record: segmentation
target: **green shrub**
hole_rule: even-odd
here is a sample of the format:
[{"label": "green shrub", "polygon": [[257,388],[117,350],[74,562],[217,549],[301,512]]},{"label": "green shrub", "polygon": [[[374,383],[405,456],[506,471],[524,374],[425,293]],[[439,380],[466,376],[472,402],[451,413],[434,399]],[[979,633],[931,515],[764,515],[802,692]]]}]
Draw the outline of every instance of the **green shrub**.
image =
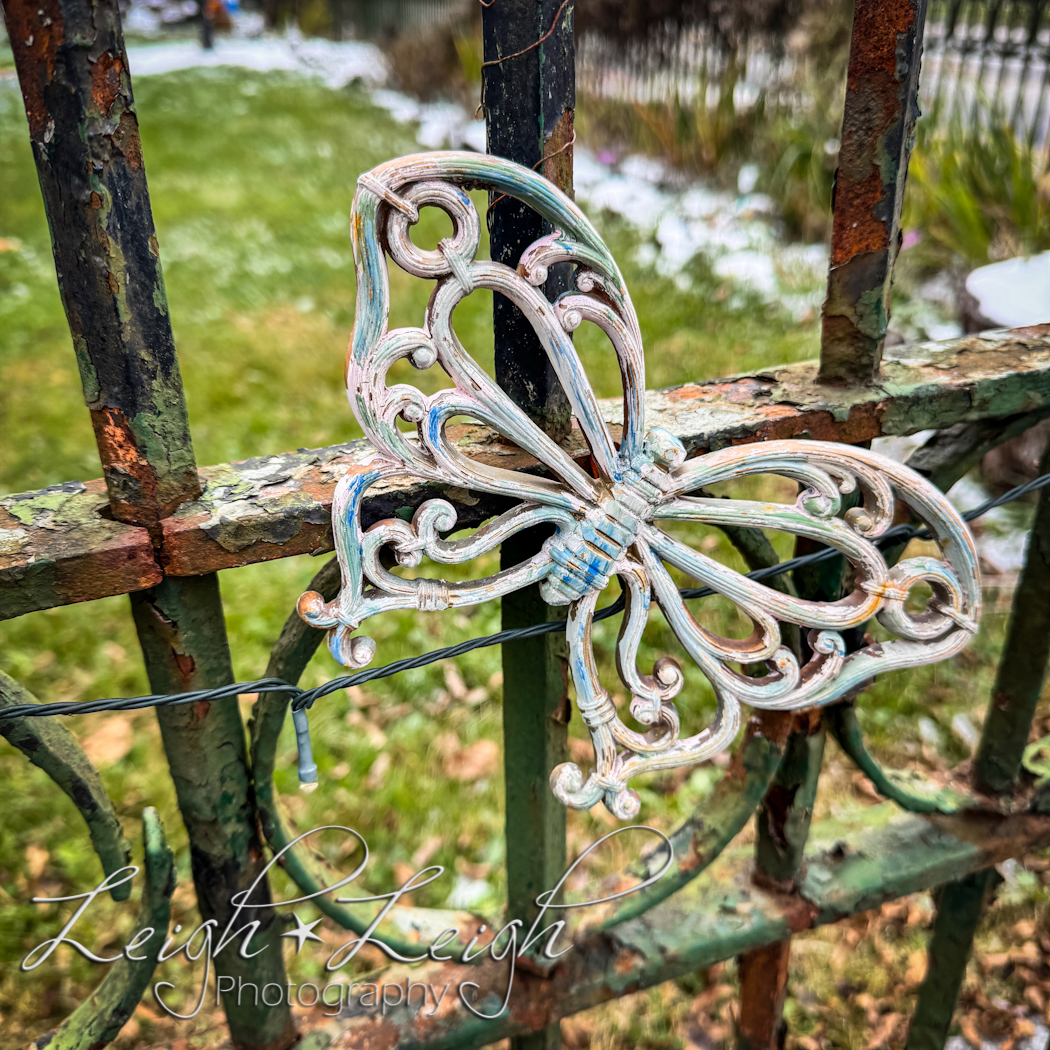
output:
[{"label": "green shrub", "polygon": [[989,119],[969,128],[958,119],[941,122],[936,111],[919,121],[905,199],[904,225],[922,235],[921,254],[932,266],[959,265],[974,266],[1050,248],[1050,173],[1045,152],[1041,154],[1017,137],[1001,111],[993,108]]}]

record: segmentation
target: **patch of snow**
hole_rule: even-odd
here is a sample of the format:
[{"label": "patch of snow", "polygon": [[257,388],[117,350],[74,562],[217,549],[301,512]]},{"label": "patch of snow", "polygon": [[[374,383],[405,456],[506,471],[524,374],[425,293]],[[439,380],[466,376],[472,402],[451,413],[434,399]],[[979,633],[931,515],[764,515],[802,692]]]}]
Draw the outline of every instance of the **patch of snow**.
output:
[{"label": "patch of snow", "polygon": [[1046,1050],[1050,1044],[1050,1029],[1044,1024],[1036,1020],[1033,1025],[1034,1029],[1033,1034],[1018,1044],[1021,1050]]},{"label": "patch of snow", "polygon": [[386,62],[380,50],[372,44],[358,41],[335,42],[312,38],[304,39],[294,31],[285,36],[255,39],[218,37],[213,49],[207,50],[194,40],[128,46],[129,66],[134,77],[164,74],[192,68],[232,66],[260,72],[283,71],[321,78],[328,87],[339,88],[358,80],[368,85],[378,86],[386,82],[388,74]]},{"label": "patch of snow", "polygon": [[161,18],[156,12],[149,8],[135,4],[131,6],[122,20],[124,30],[129,33],[135,33],[147,36],[157,35],[161,30]]},{"label": "patch of snow", "polygon": [[[749,295],[785,311],[799,322],[817,317],[824,296],[828,258],[825,244],[786,244],[779,234],[776,203],[767,195],[755,191],[759,175],[758,165],[744,164],[737,177],[737,195],[688,178],[657,158],[635,155],[622,157],[577,146],[574,152],[574,181],[577,199],[589,214],[608,211],[642,236],[634,258],[640,265],[653,268],[685,291],[693,285],[688,268],[699,258],[728,285],[728,304],[746,309]],[[335,89],[359,81],[369,88],[372,101],[400,123],[417,123],[417,140],[424,149],[468,149],[485,152],[486,126],[461,106],[446,102],[424,103],[387,87],[387,63],[380,49],[366,42],[305,39],[294,29],[283,36],[259,36],[260,24],[246,22],[248,15],[236,11],[233,37],[219,37],[211,51],[190,40],[129,47],[129,63],[136,78],[198,67],[237,66],[258,72],[281,71],[316,77]],[[895,322],[911,337],[949,338],[961,333],[926,302],[894,313]],[[136,6],[131,11],[152,12]]]},{"label": "patch of snow", "polygon": [[750,249],[728,253],[715,260],[712,269],[717,276],[732,279],[765,299],[772,299],[776,296],[778,285],[775,263],[772,255]]},{"label": "patch of snow", "polygon": [[926,443],[936,430],[923,430],[911,435],[879,438],[873,439],[871,443],[871,450],[902,464],[907,462],[911,455]]},{"label": "patch of snow", "polygon": [[[975,542],[983,570],[989,574],[1012,575],[1020,572],[1025,560],[1026,532],[1019,528],[1007,507],[997,507],[981,517],[975,525]],[[977,480],[967,475],[954,485],[948,494],[950,502],[960,510],[967,510],[977,507],[989,498],[989,493]]]},{"label": "patch of snow", "polygon": [[1029,258],[1016,258],[978,268],[971,272],[966,279],[966,290],[977,300],[981,314],[997,324],[1009,327],[1016,327],[1038,324],[1050,320],[1050,250]]},{"label": "patch of snow", "polygon": [[980,733],[966,714],[961,712],[955,715],[951,722],[951,729],[962,741],[971,752],[975,751],[980,738]]},{"label": "patch of snow", "polygon": [[469,910],[477,907],[485,901],[492,893],[492,888],[487,881],[480,879],[471,879],[464,875],[458,874],[451,892],[446,902],[446,907],[456,909]]},{"label": "patch of snow", "polygon": [[758,181],[760,174],[760,169],[758,165],[753,163],[743,164],[738,173],[737,185],[738,191],[741,195],[748,195],[753,191]]}]

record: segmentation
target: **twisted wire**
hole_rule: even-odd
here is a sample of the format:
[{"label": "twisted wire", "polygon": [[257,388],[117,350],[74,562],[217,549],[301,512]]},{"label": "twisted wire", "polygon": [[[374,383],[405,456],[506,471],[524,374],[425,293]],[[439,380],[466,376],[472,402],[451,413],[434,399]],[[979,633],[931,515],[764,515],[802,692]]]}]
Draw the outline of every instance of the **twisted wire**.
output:
[{"label": "twisted wire", "polygon": [[[305,690],[276,677],[235,683],[215,688],[172,694],[154,694],[128,698],[99,699],[85,702],[60,702],[13,705],[0,709],[0,719],[93,713],[103,711],[125,711],[224,700],[248,693],[287,693],[291,695],[293,712],[297,714],[311,707],[315,701],[334,692],[463,655],[477,649],[564,631],[565,623],[561,620],[553,620],[478,637],[381,666],[334,678],[314,688]],[[1050,484],[1050,474],[1045,474],[965,512],[961,517],[968,522],[974,521],[996,508],[1019,499]],[[760,581],[841,556],[835,548],[826,549],[746,573],[747,578]],[[888,529],[876,542],[881,547],[917,539],[930,539],[930,532],[924,527],[902,524]],[[607,619],[624,611],[625,601],[622,593],[615,601],[594,614],[594,621]],[[681,589],[679,593],[685,601],[715,595],[710,587]]]}]

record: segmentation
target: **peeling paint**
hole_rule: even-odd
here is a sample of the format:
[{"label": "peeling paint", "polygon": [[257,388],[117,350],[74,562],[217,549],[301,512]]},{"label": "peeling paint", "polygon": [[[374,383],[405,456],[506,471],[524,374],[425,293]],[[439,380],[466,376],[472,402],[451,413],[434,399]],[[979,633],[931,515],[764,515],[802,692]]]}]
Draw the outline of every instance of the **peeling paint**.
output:
[{"label": "peeling paint", "polygon": [[[647,418],[681,438],[691,454],[758,440],[799,437],[855,443],[980,420],[1004,419],[1050,406],[1050,331],[995,331],[951,341],[894,347],[884,361],[878,385],[842,388],[818,383],[815,361],[646,394]],[[200,498],[183,503],[172,517],[162,520],[160,560],[170,575],[191,576],[266,560],[331,551],[330,503],[336,483],[348,472],[365,470],[375,451],[361,441],[202,468],[199,475]],[[77,483],[0,500],[0,527],[31,529],[31,543],[18,552],[0,556],[0,616],[151,586],[158,570],[143,546],[143,532],[100,517],[102,482]],[[450,499],[463,526],[474,525],[508,508],[505,503],[481,493],[455,492],[408,477],[373,487],[363,510],[368,525],[435,497]],[[457,447],[470,457],[508,469],[537,470],[535,461],[484,427],[472,424],[451,430]],[[575,427],[563,443],[573,457],[583,460],[589,452]],[[619,399],[601,402],[602,415],[616,427],[623,418]],[[85,574],[83,586],[55,588],[56,573],[72,581],[74,563]],[[113,455],[138,456],[138,444],[117,442]],[[51,582],[28,585],[28,576]],[[75,502],[76,492],[92,494]],[[39,577],[44,561],[52,566]]]}]

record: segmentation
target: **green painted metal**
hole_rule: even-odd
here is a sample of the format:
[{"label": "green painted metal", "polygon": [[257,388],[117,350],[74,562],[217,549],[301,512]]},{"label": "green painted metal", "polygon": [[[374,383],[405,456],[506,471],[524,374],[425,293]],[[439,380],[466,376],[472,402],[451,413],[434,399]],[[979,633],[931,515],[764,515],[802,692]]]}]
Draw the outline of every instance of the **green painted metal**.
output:
[{"label": "green painted metal", "polygon": [[170,905],[176,882],[173,856],[167,844],[159,815],[151,806],[143,811],[144,882],[137,925],[127,943],[133,946],[134,961],[124,956],[110,965],[104,979],[67,1019],[54,1029],[33,1041],[26,1050],[93,1050],[105,1046],[115,1038],[133,1014],[154,973],[157,955],[166,937],[171,915]]},{"label": "green painted metal", "polygon": [[[329,546],[322,461],[370,454],[365,446],[289,456],[295,479],[278,501],[253,489],[232,464],[209,470],[205,484],[253,507],[250,523],[221,516],[223,497],[200,491],[164,293],[125,55],[114,0],[9,0],[5,11],[15,51],[77,359],[100,450],[114,523],[99,517],[100,490],[79,494],[56,538],[34,530],[22,561],[0,562],[0,599],[5,615],[128,591],[154,691],[171,692],[233,681],[215,569]],[[851,825],[809,826],[825,736],[816,715],[757,719],[713,795],[672,835],[677,864],[664,879],[585,934],[555,974],[520,973],[508,1015],[488,1024],[457,1009],[421,1034],[416,1019],[396,1007],[383,1022],[383,1046],[479,1046],[509,1035],[517,1050],[557,1046],[559,1017],[729,957],[775,960],[776,980],[763,979],[766,1032],[753,1049],[776,1034],[791,934],[941,883],[930,967],[910,1037],[911,1050],[943,1045],[969,946],[997,860],[1050,842],[1044,792],[1022,800],[1030,813],[972,813],[973,795],[909,781],[878,767],[864,746],[852,705],[841,705],[826,716],[845,750],[882,793],[913,813],[875,806]],[[880,366],[917,85],[924,0],[859,1],[855,23],[820,374],[805,364],[671,394],[652,394],[652,421],[683,437],[691,453],[739,441],[805,435],[862,443],[878,435],[950,426],[917,457],[931,478],[945,489],[988,449],[1043,416],[1050,401],[1050,332],[1041,329],[974,337],[883,364],[878,390],[863,386]],[[194,876],[203,915],[225,922],[230,894],[250,884],[264,860],[258,825],[275,852],[289,844],[271,779],[287,698],[269,694],[254,707],[250,766],[235,701],[159,711],[164,742],[193,848]],[[550,796],[548,773],[565,758],[568,714],[563,638],[552,636],[504,647],[509,912],[527,919],[536,893],[553,885],[565,867],[564,809]],[[502,0],[485,8],[485,94],[491,151],[537,168],[561,189],[572,190],[572,5],[551,0]],[[978,786],[1003,794],[1015,783],[1050,646],[1050,495],[1043,493],[1019,596],[977,763]],[[98,777],[71,736],[52,722],[6,724],[9,738],[57,781],[82,810],[105,870],[123,862],[127,847]],[[508,301],[496,298],[497,379],[543,428],[574,450],[567,404],[535,335]],[[51,1047],[104,1046],[132,1012],[153,966],[113,969],[94,995],[49,1037]],[[140,924],[167,927],[172,865],[155,814],[146,811],[147,883]],[[235,1046],[281,1050],[296,1038],[287,1010],[236,1009],[227,1003]],[[510,262],[547,228],[517,202],[498,198],[490,209],[493,257]],[[323,635],[292,615],[274,649],[267,674],[297,681]],[[285,980],[272,917],[254,937],[263,962],[219,955],[218,972],[262,983]],[[432,921],[470,930],[470,916],[406,908],[383,939],[407,955]],[[373,1020],[340,1018],[307,1037],[311,1048],[376,1045]],[[554,614],[532,590],[504,599],[503,626],[522,626]],[[305,851],[287,850],[283,866],[306,893],[329,881]],[[384,495],[368,513],[380,516],[446,493],[412,484]],[[752,569],[776,559],[763,533],[740,528],[729,535]],[[840,562],[778,588],[831,595],[843,579]],[[34,506],[57,495],[0,501],[0,518],[35,528]],[[502,999],[506,969],[480,961],[474,969],[484,1001]],[[756,857],[726,848],[758,806]],[[327,915],[348,929],[363,933],[365,915],[319,900]],[[504,564],[516,564],[544,539],[537,533],[504,545]],[[329,601],[339,586],[333,562],[311,585]],[[545,289],[551,298],[567,286],[568,274],[553,267]],[[1043,751],[1027,750],[1026,769],[1045,779]],[[663,863],[658,849],[629,874],[642,878]],[[465,503],[461,524],[482,520],[490,506]],[[9,704],[21,687],[0,678],[0,699]],[[450,972],[440,965],[413,972],[416,980]],[[115,584],[116,552],[133,553]],[[495,440],[477,427],[477,448]]]},{"label": "green painted metal", "polygon": [[937,914],[928,954],[927,972],[921,986],[906,1045],[906,1050],[942,1050],[949,1034],[950,1026],[972,948],[974,934],[983,912],[987,894],[1001,879],[993,868],[969,874],[955,881],[942,885],[936,894]]},{"label": "green painted metal", "polygon": [[870,780],[878,793],[910,812],[951,814],[967,808],[978,808],[988,803],[969,792],[935,782],[912,770],[887,770],[880,766],[866,749],[854,704],[850,702],[828,707],[825,716],[836,740],[848,756]]},{"label": "green painted metal", "polygon": [[[750,820],[771,785],[783,755],[783,742],[766,733],[765,720],[756,718],[749,724],[745,739],[736,752],[732,763],[710,794],[699,803],[694,811],[669,837],[675,860],[673,868],[649,888],[627,898],[601,927],[607,929],[638,916],[676,892],[703,872],[717,859]],[[655,875],[666,862],[666,847],[659,847],[630,869],[629,875],[644,880]]]},{"label": "green painted metal", "polygon": [[[385,1048],[403,1050],[425,1044],[429,1050],[477,1047],[554,1024],[556,1019],[787,938],[803,930],[833,922],[995,864],[1012,851],[1034,849],[1050,841],[1050,817],[965,815],[928,817],[904,813],[890,802],[857,812],[849,819],[813,823],[796,892],[788,894],[756,883],[750,849],[729,849],[714,865],[674,895],[639,916],[606,931],[580,930],[556,971],[547,978],[518,968],[507,1013],[493,1021],[480,1021],[461,1008],[428,1020],[423,1036],[414,1013],[399,1007],[387,1012],[382,1031]],[[376,1033],[374,1017],[341,1017],[325,1026],[325,1035],[343,1050],[371,1050]],[[495,1013],[507,986],[507,966],[487,960],[471,972],[470,979],[479,985],[478,1008]],[[413,968],[390,967],[374,979],[430,981],[440,985],[461,979],[462,967],[450,963]]]},{"label": "green painted metal", "polygon": [[[1007,635],[975,759],[974,775],[977,788],[996,794],[1009,792],[1019,773],[1032,722],[1045,678],[1050,648],[1050,492],[1040,491],[1035,517],[1028,541],[1025,565],[1014,594]],[[1049,449],[1039,466],[1043,472],[1050,468]]]},{"label": "green painted metal", "polygon": [[[1039,760],[1043,741],[1028,747],[1028,738],[1044,682],[1050,650],[1050,493],[1042,489],[1028,542],[1025,565],[1014,594],[1008,630],[974,762],[973,779],[977,789],[993,796],[1008,796],[1015,789],[1026,757],[1034,775],[1041,775]],[[930,1050],[944,1046],[987,891],[998,876],[991,870],[942,886],[938,894],[938,915],[928,953],[928,973],[921,987],[907,1050]],[[1036,792],[1031,808],[1042,813],[1048,809],[1046,789]],[[1040,463],[1040,471],[1050,470],[1050,448]]]},{"label": "green painted metal", "polygon": [[[941,343],[910,346],[906,355],[884,360],[879,386],[840,388],[817,383],[815,360],[646,394],[646,420],[678,436],[691,453],[743,442],[797,436],[851,443],[973,423],[1022,427],[1033,407],[1042,413],[1050,403],[1050,326],[1035,329],[983,333]],[[361,441],[201,468],[204,494],[161,522],[160,559],[168,576],[193,576],[242,565],[332,549],[331,499],[340,470],[358,467],[376,453],[369,443]],[[17,549],[0,556],[0,619],[113,594],[138,591],[159,583],[160,571],[146,531],[100,516],[108,508],[101,482],[89,481],[0,498],[0,528],[16,530],[7,542]],[[459,525],[476,525],[504,509],[489,493],[456,489],[408,478],[389,480],[380,491],[370,490],[361,503],[365,525],[393,516],[408,517],[425,499],[442,498],[454,505]],[[469,458],[499,457],[500,464],[521,471],[534,466],[525,455],[518,456],[488,427],[466,426],[457,447]],[[578,460],[588,453],[581,436],[575,431],[562,445]],[[617,420],[620,400],[600,403],[605,418]],[[279,486],[267,482],[275,475],[283,479]],[[918,458],[910,464],[927,471]]]},{"label": "green painted metal", "polygon": [[184,500],[195,498],[200,492],[161,269],[117,0],[6,0],[4,11],[28,119],[30,137],[49,224],[61,292],[115,519],[152,528]]},{"label": "green painted metal", "polygon": [[819,715],[802,712],[796,718],[777,771],[756,815],[757,834],[755,860],[757,872],[772,883],[788,887],[792,885],[798,873],[811,822],[825,743],[825,736]]},{"label": "green painted metal", "polygon": [[[198,906],[204,919],[216,919],[222,929],[233,916],[232,897],[254,884],[265,864],[247,759],[244,728],[236,699],[207,704],[157,708],[157,716],[179,806],[191,843],[191,861]],[[217,577],[212,575],[180,580],[168,578],[156,588],[132,596],[132,610],[152,689],[157,693],[180,692],[234,681]],[[260,925],[252,940],[253,959],[241,958],[236,941],[215,956],[216,974],[257,983],[285,983],[278,916],[266,907],[257,914]],[[260,1007],[246,997],[239,1003],[232,993],[224,998],[224,1007],[233,1037],[242,1047],[289,1047],[297,1034],[286,1003],[283,1007]],[[269,884],[263,879],[253,895],[252,903],[264,904],[270,900]]]},{"label": "green painted metal", "polygon": [[[0,732],[32,762],[43,770],[72,800],[87,824],[92,844],[107,876],[128,864],[130,848],[112,803],[97,771],[75,737],[56,720],[43,718],[0,719]],[[37,702],[35,697],[18,682],[0,671],[0,705],[5,707]],[[109,891],[114,900],[127,900],[132,887],[126,882]]]}]

